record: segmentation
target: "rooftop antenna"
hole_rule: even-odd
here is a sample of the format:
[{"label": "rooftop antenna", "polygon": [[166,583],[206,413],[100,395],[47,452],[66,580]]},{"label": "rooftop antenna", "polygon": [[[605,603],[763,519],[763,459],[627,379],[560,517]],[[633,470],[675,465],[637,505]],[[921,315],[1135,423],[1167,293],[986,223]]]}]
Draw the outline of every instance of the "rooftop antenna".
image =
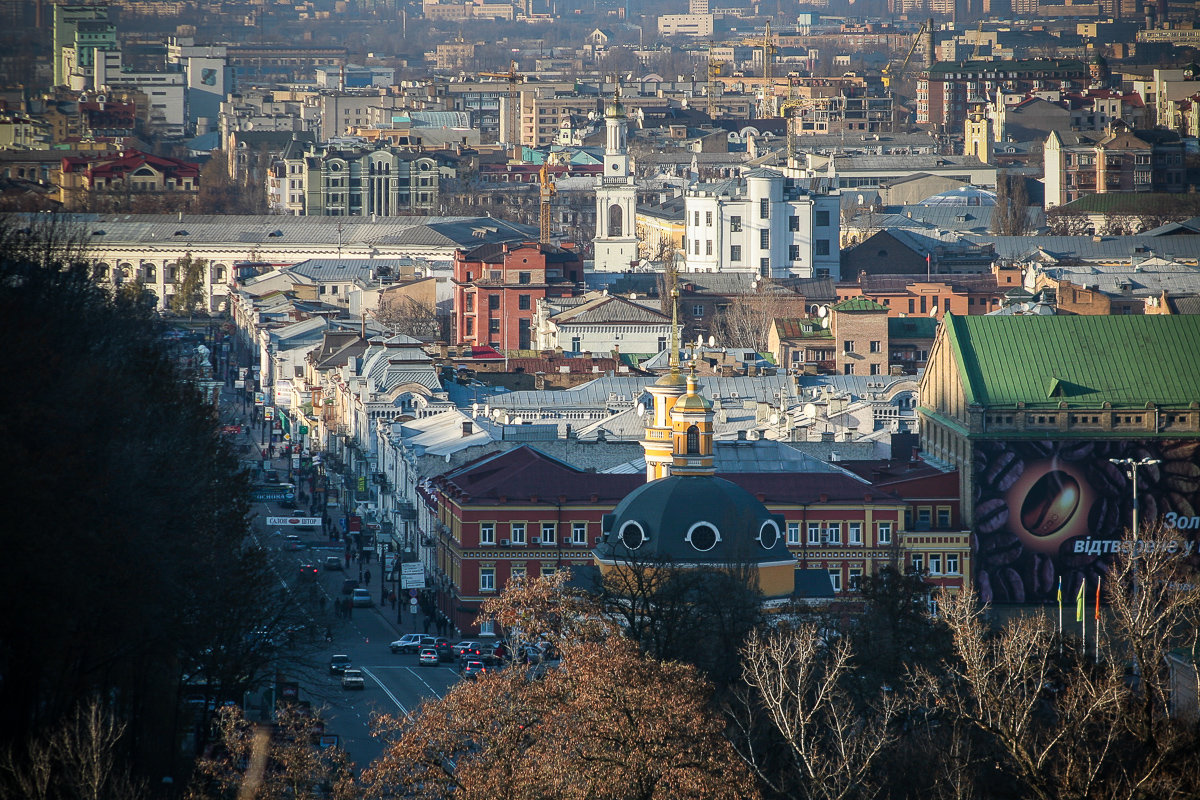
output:
[{"label": "rooftop antenna", "polygon": [[669,356],[670,373],[677,376],[680,372],[679,352],[680,346],[678,316],[678,301],[679,293],[676,282],[676,278],[673,274],[671,291],[672,303],[671,349]]}]

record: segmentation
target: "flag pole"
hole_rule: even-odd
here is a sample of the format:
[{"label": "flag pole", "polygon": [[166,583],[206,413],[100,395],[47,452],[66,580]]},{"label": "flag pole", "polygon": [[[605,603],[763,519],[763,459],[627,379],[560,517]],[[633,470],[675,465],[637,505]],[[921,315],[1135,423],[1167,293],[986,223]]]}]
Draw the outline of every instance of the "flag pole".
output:
[{"label": "flag pole", "polygon": [[1099,642],[1100,624],[1101,616],[1100,611],[1101,587],[1102,577],[1098,575],[1098,580],[1096,590],[1095,615],[1095,638],[1094,663],[1099,664]]},{"label": "flag pole", "polygon": [[1060,657],[1063,652],[1063,615],[1062,578],[1060,574],[1058,581],[1057,599],[1058,603],[1058,627],[1060,650]]}]

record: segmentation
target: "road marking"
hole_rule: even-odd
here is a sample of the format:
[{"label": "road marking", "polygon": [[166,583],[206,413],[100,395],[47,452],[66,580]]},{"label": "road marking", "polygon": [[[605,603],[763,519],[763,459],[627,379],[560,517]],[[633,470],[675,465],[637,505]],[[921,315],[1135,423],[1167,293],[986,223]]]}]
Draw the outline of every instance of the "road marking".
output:
[{"label": "road marking", "polygon": [[370,676],[384,692],[395,704],[406,718],[410,713],[406,708],[390,690],[366,667],[359,667],[363,672]]}]

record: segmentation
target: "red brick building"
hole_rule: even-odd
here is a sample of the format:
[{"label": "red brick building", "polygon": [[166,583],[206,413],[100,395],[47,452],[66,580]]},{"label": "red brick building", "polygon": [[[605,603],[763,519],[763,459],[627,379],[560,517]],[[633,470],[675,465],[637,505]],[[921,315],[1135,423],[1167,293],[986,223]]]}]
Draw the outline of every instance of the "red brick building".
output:
[{"label": "red brick building", "polygon": [[572,296],[582,291],[583,263],[578,253],[566,243],[561,246],[528,242],[517,245],[501,244],[483,245],[471,251],[456,251],[454,267],[454,319],[455,343],[474,345],[487,344],[501,351],[530,350],[534,344],[534,318],[539,298]]},{"label": "red brick building", "polygon": [[63,157],[61,167],[61,200],[66,210],[74,210],[84,206],[89,196],[104,195],[127,197],[139,196],[148,198],[167,197],[188,201],[197,197],[199,192],[200,167],[196,164],[176,159],[130,150],[116,156],[103,154]]},{"label": "red brick building", "polygon": [[[428,500],[435,504],[442,531],[437,546],[437,569],[447,578],[448,588],[439,594],[438,606],[464,635],[478,631],[476,616],[483,601],[501,592],[512,576],[548,574],[562,568],[591,568],[604,516],[646,481],[644,475],[593,473],[574,468],[527,446],[484,457],[433,480]],[[797,559],[796,568],[828,572],[837,597],[851,599],[859,578],[888,566],[925,571],[928,582],[954,590],[966,586],[971,567],[969,533],[961,528],[956,474],[943,475],[925,465],[885,468],[882,463],[865,465],[863,473],[881,481],[877,486],[843,474],[729,473],[721,476],[754,494],[771,513],[784,516],[787,547]]]}]

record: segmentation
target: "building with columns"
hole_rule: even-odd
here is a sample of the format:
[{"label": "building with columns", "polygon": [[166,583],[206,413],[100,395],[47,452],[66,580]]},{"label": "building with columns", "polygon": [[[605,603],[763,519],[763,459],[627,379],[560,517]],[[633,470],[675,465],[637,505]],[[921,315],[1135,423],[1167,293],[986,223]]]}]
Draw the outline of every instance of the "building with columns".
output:
[{"label": "building with columns", "polygon": [[619,84],[612,101],[605,110],[606,143],[604,156],[603,171],[596,184],[596,236],[594,240],[594,269],[598,271],[625,272],[639,259],[637,238],[635,230],[636,210],[636,189],[628,149],[628,121],[620,97]]}]

